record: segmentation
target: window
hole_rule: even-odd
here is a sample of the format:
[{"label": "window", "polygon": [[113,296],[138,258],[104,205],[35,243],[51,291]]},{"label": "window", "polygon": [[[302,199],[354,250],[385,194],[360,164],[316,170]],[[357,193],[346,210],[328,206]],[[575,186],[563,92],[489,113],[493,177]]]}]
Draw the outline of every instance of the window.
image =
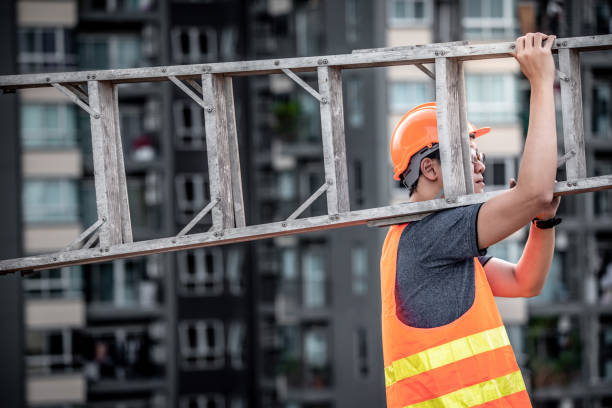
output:
[{"label": "window", "polygon": [[159,352],[163,347],[163,336],[155,336],[151,333],[155,331],[154,327],[141,324],[129,325],[112,327],[98,326],[88,328],[86,337],[79,344],[79,349],[83,354],[86,364],[85,375],[88,380],[95,381],[102,379],[108,379],[117,380],[121,382],[132,379],[145,380],[149,378],[159,378],[164,369],[165,359],[163,352]]},{"label": "window", "polygon": [[595,83],[592,89],[592,116],[591,120],[592,126],[592,132],[595,137],[606,139],[612,139],[612,124],[611,120],[612,116],[612,82],[604,81],[594,81]]},{"label": "window", "polygon": [[123,35],[100,35],[86,34],[79,37],[79,67],[81,70],[96,69],[105,69],[134,68],[143,65],[142,46],[140,36],[127,34]]},{"label": "window", "polygon": [[360,0],[345,0],[345,23],[346,41],[349,43],[354,43],[358,41],[359,37],[359,33],[361,28],[360,23],[360,16],[359,12],[360,4]]},{"label": "window", "polygon": [[231,367],[237,370],[241,370],[245,367],[246,351],[246,332],[244,323],[238,322],[234,322],[229,325],[227,345]]},{"label": "window", "polygon": [[202,174],[178,174],[175,179],[177,203],[177,206],[183,221],[188,221],[200,211],[210,200],[209,184]]},{"label": "window", "polygon": [[368,269],[367,248],[361,244],[352,245],[351,252],[352,287],[353,294],[358,295],[366,295],[368,288],[368,275],[367,273]]},{"label": "window", "polygon": [[224,61],[230,61],[238,58],[238,29],[235,27],[224,27],[221,33],[220,47],[221,51],[221,59]]},{"label": "window", "polygon": [[72,42],[72,31],[65,29],[52,27],[20,27],[18,33],[18,42],[19,50],[18,61],[21,72],[36,72],[65,71],[73,68],[75,61],[75,57]]},{"label": "window", "polygon": [[105,305],[110,305],[118,307],[157,307],[157,299],[158,285],[155,281],[149,280],[148,268],[150,264],[145,257],[134,259],[121,259],[106,263],[87,265],[85,271],[84,278],[87,282],[88,294],[88,299],[92,304]]},{"label": "window", "polygon": [[[594,212],[596,216],[603,216],[612,214],[612,191],[608,190],[594,192],[594,197],[593,201],[594,205]],[[612,174],[612,163],[607,159],[604,160],[600,159],[595,161],[594,168],[594,176],[600,176]]]},{"label": "window", "polygon": [[303,56],[320,55],[322,38],[320,34],[321,14],[318,2],[307,2],[295,6],[295,22],[296,56]]},{"label": "window", "polygon": [[303,282],[302,291],[302,299],[304,307],[313,308],[326,306],[327,301],[326,296],[326,279],[325,260],[322,248],[312,247],[305,249],[302,255],[302,278]]},{"label": "window", "polygon": [[178,148],[187,149],[203,149],[205,146],[205,133],[203,111],[201,107],[195,103],[185,100],[176,100],[173,106],[174,120],[176,132],[176,143]]},{"label": "window", "polygon": [[174,28],[171,33],[173,58],[176,63],[181,64],[188,64],[217,61],[217,39],[216,31],[210,27],[184,27],[182,28]]},{"label": "window", "polygon": [[363,165],[361,160],[353,160],[353,173],[351,178],[353,187],[353,190],[350,195],[351,198],[358,207],[363,206],[365,199],[365,193],[363,185],[364,184]]},{"label": "window", "polygon": [[304,353],[305,385],[309,387],[320,388],[330,384],[330,366],[327,331],[325,327],[320,327],[315,326],[304,329],[303,340]]},{"label": "window", "polygon": [[518,174],[516,166],[516,158],[512,157],[492,157],[488,155],[486,157],[486,169],[484,173],[484,179],[487,191],[509,188],[509,178],[517,178]]},{"label": "window", "polygon": [[467,0],[464,9],[464,16],[463,21],[465,38],[469,40],[480,39],[515,39],[517,35],[517,25],[515,20],[514,9],[515,7],[514,0]]},{"label": "window", "polygon": [[154,0],[83,0],[83,10],[95,12],[106,12],[110,13],[115,12],[126,12],[149,11],[154,9],[156,1]]},{"label": "window", "polygon": [[56,147],[67,148],[76,146],[76,112],[74,106],[63,104],[35,104],[26,102],[22,104],[21,111],[21,134],[23,145],[26,149],[31,148],[51,148]]},{"label": "window", "polygon": [[160,174],[156,172],[151,171],[142,176],[132,176],[127,178],[128,195],[130,200],[130,215],[133,228],[143,230],[150,232],[155,232],[161,228],[161,204],[163,199],[162,192],[162,180]]},{"label": "window", "polygon": [[245,290],[245,279],[242,267],[243,257],[242,249],[237,248],[230,248],[227,253],[227,274],[228,286],[230,293],[236,296],[243,295]]},{"label": "window", "polygon": [[28,276],[22,280],[27,297],[32,298],[73,298],[82,296],[82,271],[80,266],[72,266],[58,269],[44,270]]},{"label": "window", "polygon": [[179,340],[181,357],[184,366],[188,368],[213,369],[221,368],[224,364],[224,341],[223,324],[220,320],[210,319],[209,320],[183,321],[179,323]]},{"label": "window", "polygon": [[144,127],[144,112],[141,105],[129,105],[125,104],[120,107],[120,130],[123,148],[127,156],[135,161],[150,161],[156,158],[156,149],[152,134],[145,132]]},{"label": "window", "polygon": [[431,84],[427,82],[393,82],[390,84],[389,95],[390,99],[389,103],[391,112],[403,114],[416,106],[434,100],[434,90]]},{"label": "window", "polygon": [[77,222],[79,217],[77,186],[76,182],[72,180],[25,180],[23,192],[24,220],[25,223],[60,223]]},{"label": "window", "polygon": [[468,74],[466,77],[466,92],[468,107],[468,116],[470,120],[477,127],[477,122],[486,123],[514,123],[518,120],[517,115],[518,111],[516,97],[516,81],[514,76],[509,74]]},{"label": "window", "polygon": [[363,126],[365,117],[365,107],[364,86],[362,78],[355,77],[347,83],[347,98],[348,122],[351,127],[358,128]]},{"label": "window", "polygon": [[295,200],[296,196],[297,185],[295,178],[295,172],[290,170],[282,171],[277,173],[278,197],[281,200],[291,201]]},{"label": "window", "polygon": [[403,27],[408,27],[421,26],[430,24],[432,9],[431,4],[434,3],[430,0],[388,0],[388,22],[390,26]]},{"label": "window", "polygon": [[28,372],[31,374],[72,371],[78,367],[78,362],[73,356],[73,332],[69,329],[62,329],[58,330],[28,330],[26,333],[26,364]]},{"label": "window", "polygon": [[368,347],[367,340],[367,332],[365,328],[361,327],[355,329],[354,334],[355,360],[357,377],[364,378],[368,376],[369,374]]},{"label": "window", "polygon": [[204,395],[183,396],[180,400],[180,408],[225,408],[225,400],[222,395],[218,394],[202,394]]},{"label": "window", "polygon": [[189,251],[182,251],[177,253],[178,266],[179,270],[179,277],[182,291],[187,294],[208,295],[220,295],[223,291],[223,254],[222,249],[215,247],[209,248],[202,248]]}]

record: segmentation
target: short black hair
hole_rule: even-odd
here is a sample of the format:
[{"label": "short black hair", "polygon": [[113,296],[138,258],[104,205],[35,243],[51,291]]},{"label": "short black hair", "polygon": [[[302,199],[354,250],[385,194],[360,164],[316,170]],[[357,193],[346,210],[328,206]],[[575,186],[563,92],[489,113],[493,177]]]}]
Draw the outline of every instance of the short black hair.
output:
[{"label": "short black hair", "polygon": [[[420,169],[420,163],[419,165],[419,176],[416,180],[412,185],[408,186],[402,178],[402,182],[406,188],[408,188],[410,197],[416,190],[419,178],[422,173]],[[423,158],[427,158],[440,160],[440,152],[438,148],[437,150],[436,150],[425,157]]]}]

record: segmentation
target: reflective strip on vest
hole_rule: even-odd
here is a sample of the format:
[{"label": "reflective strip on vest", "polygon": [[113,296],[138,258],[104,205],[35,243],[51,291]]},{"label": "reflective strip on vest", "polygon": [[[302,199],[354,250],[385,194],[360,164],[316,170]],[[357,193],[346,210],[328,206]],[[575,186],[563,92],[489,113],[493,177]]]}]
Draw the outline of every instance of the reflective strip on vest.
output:
[{"label": "reflective strip on vest", "polygon": [[510,343],[504,326],[503,325],[496,328],[477,333],[434,347],[395,361],[385,368],[385,381],[387,388],[397,382],[415,375],[479,354],[494,350],[501,347],[508,346]]},{"label": "reflective strip on vest", "polygon": [[455,391],[442,396],[415,404],[404,407],[406,408],[430,408],[453,407],[473,407],[520,392],[525,390],[525,385],[520,370],[504,376],[499,377]]}]

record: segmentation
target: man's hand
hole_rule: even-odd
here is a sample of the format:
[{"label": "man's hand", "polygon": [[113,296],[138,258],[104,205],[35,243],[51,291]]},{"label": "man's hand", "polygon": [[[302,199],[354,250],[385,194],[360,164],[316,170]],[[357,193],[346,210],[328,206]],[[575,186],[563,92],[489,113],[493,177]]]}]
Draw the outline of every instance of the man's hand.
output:
[{"label": "man's hand", "polygon": [[524,36],[520,37],[516,40],[516,51],[513,55],[519,63],[522,71],[530,82],[532,86],[541,84],[546,85],[550,85],[554,82],[555,68],[551,50],[554,41],[557,36],[543,34],[539,33],[529,33]]},{"label": "man's hand", "polygon": [[[542,220],[546,220],[554,218],[558,209],[560,202],[561,196],[556,196],[558,197],[553,197],[553,199],[546,208],[544,208],[541,212],[537,214],[536,218]],[[516,180],[512,177],[509,182],[509,187],[514,188],[517,184]]]}]

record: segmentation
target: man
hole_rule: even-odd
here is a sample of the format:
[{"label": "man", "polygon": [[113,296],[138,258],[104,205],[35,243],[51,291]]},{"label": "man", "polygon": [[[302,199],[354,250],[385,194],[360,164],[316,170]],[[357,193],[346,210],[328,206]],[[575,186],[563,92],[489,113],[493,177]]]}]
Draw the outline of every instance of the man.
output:
[{"label": "man", "polygon": [[[551,51],[555,36],[530,33],[516,40],[516,58],[531,85],[530,121],[517,183],[510,189],[484,203],[437,212],[420,221],[391,227],[384,244],[381,261],[382,316],[385,375],[388,407],[527,407],[531,406],[522,377],[493,297],[535,297],[543,287],[553,256],[555,215],[560,200],[552,197],[557,164],[556,131],[553,94],[554,66]],[[437,148],[437,130],[434,102],[417,107],[405,115],[395,129],[390,145],[396,180],[401,178],[411,191],[410,202],[430,200],[441,196],[443,189],[442,173]],[[516,264],[485,256],[487,248],[531,222],[530,233],[520,261]],[[476,129],[470,125],[470,139],[475,194],[483,192],[484,156],[478,152],[474,139],[488,132],[489,128]]]}]

